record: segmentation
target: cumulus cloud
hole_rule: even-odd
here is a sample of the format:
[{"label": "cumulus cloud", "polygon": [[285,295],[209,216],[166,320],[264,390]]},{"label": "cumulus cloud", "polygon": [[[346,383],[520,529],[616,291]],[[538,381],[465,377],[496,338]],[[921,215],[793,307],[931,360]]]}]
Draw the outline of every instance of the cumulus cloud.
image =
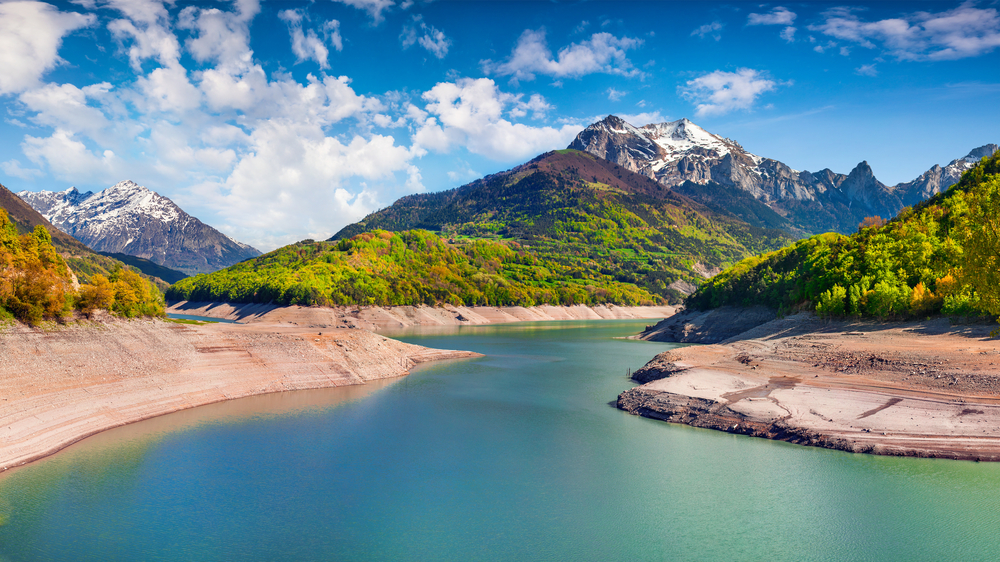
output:
[{"label": "cumulus cloud", "polygon": [[747,25],[751,26],[756,25],[791,25],[798,16],[786,8],[780,6],[772,9],[772,11],[764,14],[752,13],[748,15]]},{"label": "cumulus cloud", "polygon": [[510,56],[506,61],[498,63],[488,60],[480,61],[484,71],[502,76],[511,76],[517,80],[534,80],[537,73],[560,78],[570,77],[577,78],[587,74],[598,73],[616,74],[629,77],[642,75],[641,71],[635,68],[627,56],[627,51],[638,48],[643,42],[639,39],[624,37],[619,38],[607,32],[594,33],[589,40],[571,44],[559,50],[557,57],[553,58],[546,41],[544,29],[529,30],[523,32]]},{"label": "cumulus cloud", "polygon": [[[341,225],[358,220],[386,202],[377,200],[376,191],[351,184],[351,180],[360,179],[367,184],[393,180],[397,172],[404,174],[411,190],[421,190],[419,171],[410,163],[417,153],[406,147],[396,145],[393,137],[377,135],[367,138],[355,136],[346,142],[327,136],[320,127],[287,120],[268,120],[251,134],[251,145],[224,181],[203,183],[194,187],[199,197],[204,197],[235,225],[234,229],[250,240],[260,240],[266,248],[296,240],[309,235],[314,238],[327,238]],[[261,232],[267,232],[269,238],[261,239]]]},{"label": "cumulus cloud", "polygon": [[781,38],[790,43],[795,41],[795,35],[797,28],[791,26],[787,26],[789,27],[784,28],[780,34]]},{"label": "cumulus cloud", "polygon": [[496,160],[515,160],[568,145],[579,131],[579,126],[566,125],[558,129],[551,127],[534,127],[509,121],[504,116],[516,115],[545,103],[543,98],[534,96],[527,102],[521,100],[522,96],[501,92],[494,82],[489,78],[473,79],[464,78],[453,82],[439,83],[423,94],[427,113],[414,136],[416,145],[443,153],[455,146],[465,146],[469,151]]},{"label": "cumulus cloud", "polygon": [[692,31],[691,36],[697,36],[702,38],[709,36],[717,41],[721,40],[721,31],[724,26],[721,22],[717,21],[712,22],[701,26]]},{"label": "cumulus cloud", "polygon": [[735,72],[715,71],[686,82],[686,85],[679,88],[679,92],[683,97],[696,104],[696,116],[701,117],[725,114],[735,110],[749,110],[761,94],[775,89],[777,85],[775,81],[768,78],[765,73],[753,69],[743,68]]},{"label": "cumulus cloud", "polygon": [[418,44],[437,58],[442,59],[446,56],[451,45],[451,41],[447,38],[443,32],[432,26],[427,25],[422,19],[422,15],[414,15],[411,23],[404,25],[400,38],[403,48],[407,49],[415,44]]},{"label": "cumulus cloud", "polygon": [[[384,20],[383,12],[394,6],[394,0],[333,0],[367,12],[372,18],[372,24],[377,25]],[[408,9],[409,5],[400,6]]]},{"label": "cumulus cloud", "polygon": [[74,183],[80,174],[90,177],[100,178],[106,183],[115,183],[120,171],[120,161],[112,150],[105,150],[98,154],[93,152],[71,132],[57,128],[50,137],[40,137],[26,136],[21,146],[23,152],[31,161],[40,166],[45,165],[60,179]]},{"label": "cumulus cloud", "polygon": [[608,98],[610,101],[615,102],[619,101],[629,92],[618,90],[612,87],[607,90]]},{"label": "cumulus cloud", "polygon": [[20,92],[38,85],[42,76],[61,62],[58,53],[63,37],[75,30],[92,25],[96,20],[95,15],[70,12],[61,12],[50,4],[33,1],[0,2],[0,70],[0,95]]},{"label": "cumulus cloud", "polygon": [[967,2],[951,10],[935,13],[919,11],[901,17],[872,21],[862,20],[853,10],[844,8],[833,9],[825,13],[825,19],[821,24],[810,26],[810,29],[840,40],[852,42],[867,48],[881,47],[901,60],[945,60],[978,56],[990,52],[1000,45],[1000,16],[996,8],[978,8],[971,2]]},{"label": "cumulus cloud", "polygon": [[[286,22],[290,32],[292,50],[297,58],[297,64],[311,59],[319,64],[321,69],[329,69],[328,57],[329,53],[324,40],[319,37],[313,29],[303,30],[303,23],[304,17],[299,10],[290,9],[279,12],[279,18]],[[342,38],[339,32],[339,20],[330,20],[324,24],[323,29],[326,38],[338,51],[342,51]]]}]

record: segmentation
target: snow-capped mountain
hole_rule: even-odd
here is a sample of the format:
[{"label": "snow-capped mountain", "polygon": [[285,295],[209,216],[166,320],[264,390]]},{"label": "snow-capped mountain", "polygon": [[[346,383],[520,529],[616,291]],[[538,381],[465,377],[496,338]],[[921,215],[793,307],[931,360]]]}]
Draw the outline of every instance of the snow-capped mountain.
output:
[{"label": "snow-capped mountain", "polygon": [[161,265],[192,274],[211,272],[261,254],[256,249],[234,240],[186,213],[169,199],[127,179],[96,194],[92,192],[81,193],[73,187],[61,192],[42,191],[38,192],[22,191],[16,194],[40,213],[54,225],[97,251],[126,254],[147,259]]},{"label": "snow-capped mountain", "polygon": [[636,127],[613,115],[588,127],[578,135],[568,148],[586,151],[656,180],[683,193],[685,181],[703,185],[713,183],[746,191],[788,219],[794,227],[805,232],[838,231],[851,233],[865,216],[892,217],[905,205],[921,200],[955,183],[964,171],[997,149],[996,144],[982,147],[943,168],[936,166],[913,182],[888,187],[877,180],[867,162],[862,162],[846,176],[826,169],[814,173],[796,170],[779,161],[755,155],[747,151],[736,141],[708,132],[687,119]]}]

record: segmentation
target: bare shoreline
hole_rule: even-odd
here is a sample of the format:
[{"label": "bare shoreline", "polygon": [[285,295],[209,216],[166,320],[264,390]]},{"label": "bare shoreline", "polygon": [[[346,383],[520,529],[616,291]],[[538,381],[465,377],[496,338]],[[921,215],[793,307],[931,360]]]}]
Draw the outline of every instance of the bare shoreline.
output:
[{"label": "bare shoreline", "polygon": [[678,309],[671,305],[626,307],[614,305],[582,305],[562,306],[544,305],[532,307],[471,307],[446,305],[438,307],[422,306],[398,306],[390,307],[368,306],[313,307],[291,306],[283,307],[267,304],[247,304],[179,301],[170,304],[167,313],[195,315],[230,320],[242,323],[270,322],[321,328],[358,328],[372,331],[420,326],[474,325],[531,321],[593,320],[606,319],[661,319],[673,315]]},{"label": "bare shoreline", "polygon": [[671,422],[806,445],[873,454],[1000,462],[1000,342],[989,338],[990,324],[951,325],[945,318],[916,322],[882,323],[820,320],[805,313],[788,318],[773,320],[720,343],[679,348],[658,355],[632,377],[643,384],[620,394],[616,406],[633,414]]},{"label": "bare shoreline", "polygon": [[362,385],[370,381],[407,375],[414,365],[428,361],[480,356],[473,352],[430,349],[400,342],[367,331],[342,329],[324,330],[263,322],[252,325],[215,324],[187,325],[155,320],[126,320],[107,319],[37,330],[17,323],[0,330],[0,472],[43,458],[101,431],[174,412],[236,398],[286,391]]}]

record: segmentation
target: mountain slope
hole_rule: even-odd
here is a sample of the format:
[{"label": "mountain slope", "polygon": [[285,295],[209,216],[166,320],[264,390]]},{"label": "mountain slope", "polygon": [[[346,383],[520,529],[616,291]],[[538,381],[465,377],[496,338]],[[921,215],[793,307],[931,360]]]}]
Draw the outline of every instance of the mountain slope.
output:
[{"label": "mountain slope", "polygon": [[[1000,151],[966,172],[957,184],[912,208],[906,208],[888,224],[864,228],[849,237],[833,233],[819,235],[774,252],[746,259],[705,283],[686,302],[691,308],[704,309],[727,305],[765,304],[778,309],[808,308],[823,314],[885,317],[912,316],[924,317],[934,313],[964,314],[991,310],[983,299],[985,292],[996,292],[996,253],[986,246],[977,249],[976,240],[995,239],[998,219],[990,205],[1000,201],[1000,155]],[[990,281],[984,284],[972,274],[973,266],[985,272]],[[984,256],[986,267],[968,261],[972,255]]]},{"label": "mountain slope", "polygon": [[[866,216],[892,217],[906,205],[911,205],[948,187],[981,158],[996,151],[996,145],[984,146],[942,168],[936,166],[916,180],[890,187],[878,181],[867,162],[862,162],[847,175],[835,173],[828,169],[813,173],[795,170],[781,162],[750,153],[735,141],[708,132],[686,119],[673,122],[635,127],[613,115],[588,127],[578,135],[569,148],[582,150],[617,163],[669,187],[689,182],[706,185],[715,184],[745,191],[788,220],[791,230],[809,233],[832,231],[851,233]],[[714,198],[703,190],[696,199]]]},{"label": "mountain slope", "polygon": [[210,272],[261,254],[258,250],[230,238],[186,213],[170,200],[130,181],[126,180],[96,194],[91,192],[81,193],[74,188],[59,192],[37,192],[21,191],[18,195],[60,229],[100,252],[128,254],[189,274]]},{"label": "mountain slope", "polygon": [[[613,163],[576,150],[550,152],[513,169],[449,191],[408,196],[337,233],[331,240],[344,239],[372,229],[399,231],[418,228],[441,232],[452,237],[494,237],[515,240],[546,259],[571,260],[670,299],[680,296],[677,288],[699,284],[704,275],[764,248],[777,248],[792,240],[784,231],[751,225],[730,213],[720,213]],[[781,217],[769,217],[777,225]]]}]

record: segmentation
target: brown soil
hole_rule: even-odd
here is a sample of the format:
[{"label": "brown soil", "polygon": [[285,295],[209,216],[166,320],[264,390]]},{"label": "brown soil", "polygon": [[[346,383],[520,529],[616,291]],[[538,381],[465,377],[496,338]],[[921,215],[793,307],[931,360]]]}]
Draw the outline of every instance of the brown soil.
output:
[{"label": "brown soil", "polygon": [[862,323],[821,321],[810,315],[804,314],[772,321],[719,344],[679,348],[660,355],[633,375],[636,380],[647,383],[621,394],[617,405],[635,414],[702,427],[857,452],[980,460],[1000,460],[1000,342],[989,337],[993,324],[953,326],[945,319],[906,323]]}]

